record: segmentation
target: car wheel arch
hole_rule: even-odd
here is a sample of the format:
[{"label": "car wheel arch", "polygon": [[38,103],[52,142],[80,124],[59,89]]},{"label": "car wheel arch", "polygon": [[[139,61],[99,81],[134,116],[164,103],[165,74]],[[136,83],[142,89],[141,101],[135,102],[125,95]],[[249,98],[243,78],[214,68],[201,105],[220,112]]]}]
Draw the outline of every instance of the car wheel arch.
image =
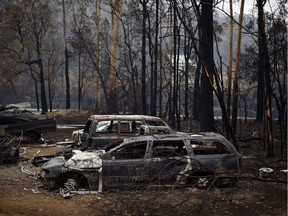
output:
[{"label": "car wheel arch", "polygon": [[211,183],[215,177],[215,174],[212,172],[207,171],[203,170],[199,170],[197,171],[191,172],[188,174],[187,175],[186,183],[187,185],[191,185],[195,186],[199,188],[206,188],[206,183],[204,187],[203,185],[202,187],[201,181],[205,180],[209,182],[206,182],[208,183],[207,186],[211,184]]},{"label": "car wheel arch", "polygon": [[72,172],[66,172],[61,174],[57,180],[55,184],[56,186],[56,188],[64,187],[64,185],[67,181],[69,179],[73,179],[77,185],[76,187],[79,188],[83,189],[84,188],[88,188],[90,187],[88,179],[83,173],[75,171],[70,171]]}]

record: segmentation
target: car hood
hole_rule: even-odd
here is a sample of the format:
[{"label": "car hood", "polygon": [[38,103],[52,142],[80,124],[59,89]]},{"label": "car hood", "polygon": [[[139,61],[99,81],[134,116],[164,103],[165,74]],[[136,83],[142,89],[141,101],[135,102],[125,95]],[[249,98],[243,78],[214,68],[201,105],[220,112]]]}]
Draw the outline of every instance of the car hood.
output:
[{"label": "car hood", "polygon": [[60,156],[52,158],[46,162],[42,165],[42,169],[51,170],[49,169],[54,169],[56,167],[63,167],[63,166],[65,162],[65,160],[64,156]]},{"label": "car hood", "polygon": [[74,155],[64,163],[64,167],[71,169],[81,170],[86,169],[100,169],[102,166],[102,161],[101,157],[105,152],[104,150],[86,151],[75,150],[73,151]]}]

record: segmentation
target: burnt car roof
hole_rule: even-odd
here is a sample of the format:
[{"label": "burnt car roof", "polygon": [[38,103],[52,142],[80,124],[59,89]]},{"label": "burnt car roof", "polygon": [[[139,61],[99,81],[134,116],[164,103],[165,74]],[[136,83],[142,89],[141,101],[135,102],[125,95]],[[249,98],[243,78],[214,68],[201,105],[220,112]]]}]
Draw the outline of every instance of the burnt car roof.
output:
[{"label": "burnt car roof", "polygon": [[143,115],[91,115],[89,118],[89,119],[94,120],[128,120],[159,120],[164,121],[160,118],[155,116]]},{"label": "burnt car roof", "polygon": [[211,139],[218,140],[228,140],[222,135],[217,133],[211,132],[192,133],[178,132],[179,133],[171,134],[160,134],[148,135],[132,137],[128,137],[122,140],[125,141],[122,143],[127,143],[136,141],[149,140],[171,140],[180,139],[185,140],[183,139],[200,140],[207,140]]},{"label": "burnt car roof", "polygon": [[162,141],[160,140],[167,141],[186,140],[197,141],[201,141],[210,140],[222,142],[232,148],[235,153],[236,151],[239,155],[240,154],[233,144],[229,141],[222,135],[217,133],[211,132],[203,132],[195,134],[189,133],[185,133],[179,132],[181,133],[169,134],[163,134],[147,135],[139,136],[124,138],[122,143],[114,148],[110,148],[109,151],[113,151],[113,150],[121,147],[121,146],[129,144],[134,142],[149,141],[156,141],[154,140]]}]

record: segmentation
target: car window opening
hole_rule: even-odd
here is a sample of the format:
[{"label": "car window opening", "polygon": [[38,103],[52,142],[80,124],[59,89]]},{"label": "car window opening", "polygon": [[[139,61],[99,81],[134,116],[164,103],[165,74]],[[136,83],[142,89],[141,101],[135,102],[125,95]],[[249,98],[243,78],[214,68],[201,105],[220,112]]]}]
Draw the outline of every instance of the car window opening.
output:
[{"label": "car window opening", "polygon": [[205,142],[191,141],[192,149],[193,149],[194,155],[205,155],[222,154],[228,154],[230,153],[228,149],[223,143],[216,141],[207,141]]},{"label": "car window opening", "polygon": [[174,157],[185,156],[187,155],[187,151],[185,147],[184,142],[181,140],[177,141],[173,141],[175,142],[167,141],[154,142],[153,147],[153,157],[161,157],[159,158],[168,157]]},{"label": "car window opening", "polygon": [[111,156],[114,157],[115,160],[122,159],[140,159],[144,158],[147,144],[147,142],[140,142],[138,143],[134,143],[130,145],[125,146],[112,153]]}]

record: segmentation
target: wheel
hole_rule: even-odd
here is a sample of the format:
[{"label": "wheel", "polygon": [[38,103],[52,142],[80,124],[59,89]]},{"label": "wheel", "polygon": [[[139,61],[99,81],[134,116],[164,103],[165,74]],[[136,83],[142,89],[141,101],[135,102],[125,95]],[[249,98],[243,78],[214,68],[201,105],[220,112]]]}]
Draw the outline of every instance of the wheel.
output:
[{"label": "wheel", "polygon": [[200,189],[205,189],[209,187],[213,182],[214,176],[208,173],[193,173],[195,174],[191,174],[188,178],[186,184],[190,186],[196,187]]},{"label": "wheel", "polygon": [[40,139],[41,135],[39,132],[35,131],[27,131],[29,132],[25,132],[24,135],[26,138],[27,136],[27,141],[31,143],[35,143]]},{"label": "wheel", "polygon": [[63,184],[63,185],[66,189],[73,190],[78,190],[85,189],[89,188],[88,182],[86,178],[83,174],[79,173],[75,173],[77,174],[68,174],[65,179],[66,179]]},{"label": "wheel", "polygon": [[207,178],[205,177],[201,177],[199,178],[198,178],[196,187],[197,186],[199,188],[206,188],[210,185],[211,181]]}]

